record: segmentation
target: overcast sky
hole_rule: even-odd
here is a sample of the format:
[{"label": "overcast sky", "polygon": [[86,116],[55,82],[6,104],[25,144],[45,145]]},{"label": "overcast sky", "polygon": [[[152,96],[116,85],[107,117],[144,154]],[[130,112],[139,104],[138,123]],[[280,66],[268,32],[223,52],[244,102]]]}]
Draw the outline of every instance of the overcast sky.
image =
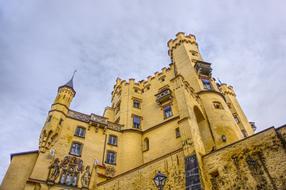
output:
[{"label": "overcast sky", "polygon": [[102,114],[105,106],[110,105],[111,92],[117,76],[124,79],[133,78],[139,80],[143,79],[164,67],[169,65],[170,61],[167,52],[167,41],[175,36],[180,31],[196,35],[202,55],[205,61],[212,63],[213,75],[222,81],[233,85],[237,93],[238,98],[250,121],[255,121],[259,131],[272,126],[279,126],[286,123],[285,75],[286,67],[286,28],[285,1],[267,0],[176,0],[162,0],[158,1],[138,0],[108,0],[104,1],[88,0],[7,0],[0,0],[0,137],[0,182],[9,164],[10,153],[37,150],[39,136],[48,112],[57,92],[57,88],[69,80],[74,70],[78,70],[74,82],[77,93],[71,108],[88,114],[91,113]]}]

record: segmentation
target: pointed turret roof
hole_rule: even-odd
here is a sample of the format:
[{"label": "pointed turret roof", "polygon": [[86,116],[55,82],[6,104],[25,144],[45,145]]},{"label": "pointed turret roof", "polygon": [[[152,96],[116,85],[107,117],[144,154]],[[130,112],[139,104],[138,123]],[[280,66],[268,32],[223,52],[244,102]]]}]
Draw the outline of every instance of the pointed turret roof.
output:
[{"label": "pointed turret roof", "polygon": [[66,87],[70,88],[73,92],[74,91],[75,94],[74,85],[73,87],[73,82],[74,76],[76,72],[76,70],[75,70],[71,78],[66,84],[59,87],[59,88]]},{"label": "pointed turret roof", "polygon": [[[71,88],[73,88],[73,78],[74,78],[74,73],[72,77],[64,86],[67,86]],[[75,72],[74,72],[75,73]]]}]

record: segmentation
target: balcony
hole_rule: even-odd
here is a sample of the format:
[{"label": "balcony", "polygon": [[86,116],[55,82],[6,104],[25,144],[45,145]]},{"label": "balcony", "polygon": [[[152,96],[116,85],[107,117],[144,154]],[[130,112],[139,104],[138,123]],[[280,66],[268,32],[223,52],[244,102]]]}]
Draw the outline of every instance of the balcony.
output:
[{"label": "balcony", "polygon": [[171,100],[172,99],[171,90],[169,89],[165,89],[159,92],[159,93],[155,95],[156,97],[156,101],[158,104],[162,104],[166,102]]},{"label": "balcony", "polygon": [[212,72],[211,63],[209,63],[201,61],[197,61],[194,67],[195,67],[196,70],[199,75],[211,76]]}]

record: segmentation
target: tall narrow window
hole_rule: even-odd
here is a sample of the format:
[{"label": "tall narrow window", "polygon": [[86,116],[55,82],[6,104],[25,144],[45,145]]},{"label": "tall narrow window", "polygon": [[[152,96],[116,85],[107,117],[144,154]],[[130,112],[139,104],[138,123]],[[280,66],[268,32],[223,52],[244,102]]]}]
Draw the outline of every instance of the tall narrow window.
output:
[{"label": "tall narrow window", "polygon": [[241,122],[240,121],[237,114],[233,114],[234,118],[234,119],[237,124]]},{"label": "tall narrow window", "polygon": [[80,137],[85,137],[85,128],[81,127],[77,127],[74,135]]},{"label": "tall narrow window", "polygon": [[112,145],[117,146],[117,136],[113,135],[109,135],[108,144]]},{"label": "tall narrow window", "polygon": [[201,186],[199,172],[198,164],[197,160],[196,155],[194,155],[187,157],[185,160],[185,164],[186,186],[186,190],[201,190]]},{"label": "tall narrow window", "polygon": [[112,164],[115,165],[116,163],[116,152],[111,151],[107,151],[106,157],[106,161],[104,161],[108,164]]},{"label": "tall narrow window", "polygon": [[133,107],[139,109],[140,109],[140,101],[138,100],[133,100]]},{"label": "tall narrow window", "polygon": [[180,131],[179,127],[175,129],[176,134],[176,138],[182,137],[181,136]]},{"label": "tall narrow window", "polygon": [[141,125],[141,118],[138,116],[134,115],[133,118],[133,127],[139,129],[140,129]]},{"label": "tall narrow window", "polygon": [[171,106],[165,106],[164,109],[164,118],[168,118],[172,116],[173,116],[172,110]]},{"label": "tall narrow window", "polygon": [[202,84],[203,82],[204,89],[209,90],[211,90],[212,89],[210,81],[207,79],[202,79]]},{"label": "tall narrow window", "polygon": [[73,142],[70,150],[70,154],[78,156],[82,155],[81,154],[82,149],[83,145],[82,144],[77,142]]},{"label": "tall narrow window", "polygon": [[149,139],[147,138],[145,138],[143,144],[143,151],[148,151],[149,149]]}]

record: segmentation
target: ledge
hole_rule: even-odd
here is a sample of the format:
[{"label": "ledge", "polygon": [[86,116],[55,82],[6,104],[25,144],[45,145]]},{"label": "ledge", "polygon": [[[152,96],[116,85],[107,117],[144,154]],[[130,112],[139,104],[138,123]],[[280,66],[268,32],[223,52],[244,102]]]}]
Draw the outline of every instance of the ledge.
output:
[{"label": "ledge", "polygon": [[226,101],[225,96],[220,92],[213,90],[204,90],[197,92],[198,95],[202,94],[211,93],[216,94],[220,96]]},{"label": "ledge", "polygon": [[33,150],[35,151],[28,151],[24,152],[14,153],[10,154],[10,159],[11,161],[14,156],[23,155],[30,154],[39,153],[39,151],[37,150]]}]

